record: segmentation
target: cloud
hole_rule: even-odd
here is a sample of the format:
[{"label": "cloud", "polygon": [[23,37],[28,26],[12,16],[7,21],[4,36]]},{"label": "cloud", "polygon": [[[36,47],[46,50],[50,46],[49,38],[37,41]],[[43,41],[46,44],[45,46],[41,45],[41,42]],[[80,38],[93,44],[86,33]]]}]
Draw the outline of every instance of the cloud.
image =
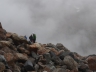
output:
[{"label": "cloud", "polygon": [[37,35],[37,42],[45,43],[49,43],[50,42],[55,44],[59,42],[64,44],[66,47],[72,51],[77,52],[82,55],[87,55],[95,53],[96,41],[96,20],[96,0],[59,0],[1,0],[0,3],[0,21],[2,22],[3,26],[7,31],[14,32],[20,35],[25,35],[29,36],[32,32],[35,32]]}]

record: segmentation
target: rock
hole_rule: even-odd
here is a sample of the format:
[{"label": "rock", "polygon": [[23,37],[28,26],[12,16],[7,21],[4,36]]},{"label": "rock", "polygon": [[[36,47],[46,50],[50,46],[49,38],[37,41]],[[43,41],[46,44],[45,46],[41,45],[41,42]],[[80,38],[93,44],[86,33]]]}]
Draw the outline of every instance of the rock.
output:
[{"label": "rock", "polygon": [[65,51],[63,50],[57,51],[57,50],[53,48],[49,49],[52,51],[57,55],[58,55],[63,52]]},{"label": "rock", "polygon": [[46,49],[43,47],[38,43],[33,43],[35,44],[29,45],[29,51],[35,51],[33,52],[40,54],[38,55],[42,55],[49,52],[51,50]]},{"label": "rock", "polygon": [[8,70],[9,68],[9,67],[4,56],[2,55],[0,55],[0,62],[1,62],[6,65],[5,66]]},{"label": "rock", "polygon": [[10,46],[12,44],[8,41],[0,41],[0,43],[4,46]]},{"label": "rock", "polygon": [[33,58],[38,59],[39,58],[39,54],[38,56],[35,52],[32,51],[31,53]]},{"label": "rock", "polygon": [[12,34],[11,32],[7,32],[6,35],[7,38],[9,38],[13,35]]},{"label": "rock", "polygon": [[15,52],[8,47],[2,47],[4,48],[0,49],[6,53],[12,53]]},{"label": "rock", "polygon": [[4,70],[4,72],[13,72],[9,69],[5,69],[7,70]]},{"label": "rock", "polygon": [[29,51],[23,47],[20,47],[17,49],[19,52],[20,53],[30,54],[30,51]]},{"label": "rock", "polygon": [[51,72],[55,69],[56,69],[54,66],[46,65],[44,69],[44,71]]},{"label": "rock", "polygon": [[39,67],[42,69],[46,68],[45,67],[45,66],[42,62],[38,62]]},{"label": "rock", "polygon": [[92,70],[88,69],[87,68],[86,72],[94,72]]},{"label": "rock", "polygon": [[61,52],[59,55],[60,59],[63,60],[65,56],[69,55],[70,56],[78,63],[82,60],[77,56],[73,53],[75,52],[64,51],[66,52]]},{"label": "rock", "polygon": [[24,36],[19,36],[19,42],[22,43],[28,43],[28,42]]},{"label": "rock", "polygon": [[34,71],[35,67],[34,69],[32,62],[29,60],[28,59],[24,65],[25,70],[28,71]]},{"label": "rock", "polygon": [[20,53],[16,53],[17,59],[18,60],[23,61],[27,61],[28,59],[29,58],[25,55]]},{"label": "rock", "polygon": [[54,44],[50,43],[49,43],[45,46],[48,47],[50,47],[56,49],[58,52],[59,50]]},{"label": "rock", "polygon": [[68,72],[68,70],[61,68],[58,68],[54,69],[55,70],[51,72]]},{"label": "rock", "polygon": [[36,63],[34,67],[35,71],[39,72],[38,71],[39,69],[39,65],[37,64]]},{"label": "rock", "polygon": [[57,56],[56,56],[54,52],[50,51],[49,53],[50,53],[52,61],[57,65],[61,65],[62,64],[62,60]]},{"label": "rock", "polygon": [[47,53],[51,50],[43,48],[39,50],[36,52],[40,55],[42,55]]},{"label": "rock", "polygon": [[65,56],[69,55],[71,53],[68,51],[64,52],[63,52],[59,54],[60,59],[63,60]]},{"label": "rock", "polygon": [[15,45],[18,45],[24,43],[28,43],[24,36],[19,36],[15,33],[12,33],[11,37],[14,42]]},{"label": "rock", "polygon": [[3,56],[5,57],[7,62],[15,61],[14,60],[14,55],[11,53],[7,53]]},{"label": "rock", "polygon": [[1,21],[0,23],[0,40],[5,40],[6,38],[6,32],[3,28],[1,24]]},{"label": "rock", "polygon": [[6,53],[4,51],[0,50],[0,55],[4,55]]},{"label": "rock", "polygon": [[27,59],[30,60],[35,67],[36,62],[37,61],[33,58],[31,57]]},{"label": "rock", "polygon": [[3,72],[5,70],[5,66],[4,63],[0,62],[0,72]]},{"label": "rock", "polygon": [[74,52],[74,56],[78,58],[79,59],[83,59],[83,56],[79,55],[78,53]]},{"label": "rock", "polygon": [[60,49],[60,50],[69,51],[66,47],[62,46],[64,45],[60,43],[58,43],[57,42],[56,47]]},{"label": "rock", "polygon": [[12,33],[12,39],[16,41],[19,41],[19,38],[17,34],[16,33]]},{"label": "rock", "polygon": [[45,60],[43,56],[44,55],[40,56],[39,61],[40,63],[45,65],[46,63],[46,58]]},{"label": "rock", "polygon": [[50,53],[45,53],[47,54],[43,54],[43,55],[46,60],[47,65],[51,60],[51,58]]},{"label": "rock", "polygon": [[22,72],[20,71],[21,69],[19,66],[15,65],[14,64],[13,72]]},{"label": "rock", "polygon": [[7,42],[8,41],[12,44],[14,44],[12,39],[11,38],[7,38]]},{"label": "rock", "polygon": [[78,72],[78,65],[76,61],[74,61],[74,59],[70,56],[65,56],[64,61],[63,59],[64,64],[66,64],[68,68],[68,69],[73,70],[77,70]]},{"label": "rock", "polygon": [[79,65],[78,70],[82,72],[86,72],[89,68],[87,64],[82,63],[80,64]]},{"label": "rock", "polygon": [[96,71],[96,56],[89,56],[86,60],[88,63],[89,69],[94,70],[92,71]]}]

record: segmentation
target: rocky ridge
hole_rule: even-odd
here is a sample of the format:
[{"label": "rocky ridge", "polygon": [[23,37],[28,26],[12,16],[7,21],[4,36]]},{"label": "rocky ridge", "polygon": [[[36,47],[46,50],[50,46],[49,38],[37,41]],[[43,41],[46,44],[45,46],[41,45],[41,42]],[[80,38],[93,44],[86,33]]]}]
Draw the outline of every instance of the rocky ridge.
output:
[{"label": "rocky ridge", "polygon": [[25,36],[19,36],[18,34],[14,33],[8,32],[4,29],[3,28],[0,22],[0,72],[91,72],[96,71],[96,55],[90,55],[85,57],[78,54],[79,53],[73,52],[72,52],[65,47],[64,46],[63,44],[59,43],[58,43],[55,45],[51,43],[45,44],[38,43],[38,42],[33,44],[29,44],[29,42],[23,37]]}]

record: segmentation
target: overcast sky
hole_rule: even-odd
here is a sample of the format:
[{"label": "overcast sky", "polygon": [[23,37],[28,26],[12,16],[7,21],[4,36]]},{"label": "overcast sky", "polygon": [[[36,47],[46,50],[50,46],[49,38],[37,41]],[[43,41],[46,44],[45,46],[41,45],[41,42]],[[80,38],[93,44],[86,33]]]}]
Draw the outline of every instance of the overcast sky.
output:
[{"label": "overcast sky", "polygon": [[33,32],[37,34],[37,42],[44,43],[51,43],[55,44],[57,43],[61,43],[70,50],[76,52],[77,52],[82,55],[96,54],[95,49],[96,51],[96,0],[0,0],[0,20],[3,26],[3,28],[10,32],[13,32],[18,34],[19,35],[26,35],[28,36]]}]

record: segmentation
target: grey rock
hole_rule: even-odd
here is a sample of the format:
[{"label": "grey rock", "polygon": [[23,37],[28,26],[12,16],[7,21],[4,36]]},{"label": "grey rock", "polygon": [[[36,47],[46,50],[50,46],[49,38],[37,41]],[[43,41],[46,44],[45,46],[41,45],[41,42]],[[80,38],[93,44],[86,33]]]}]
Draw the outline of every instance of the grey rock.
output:
[{"label": "grey rock", "polygon": [[70,56],[66,56],[63,61],[65,65],[66,64],[68,68],[68,69],[73,70],[78,70],[78,63]]},{"label": "grey rock", "polygon": [[43,54],[43,55],[46,60],[47,65],[51,60],[51,58],[50,53],[45,53],[47,54]]},{"label": "grey rock", "polygon": [[57,43],[56,46],[58,49],[66,51],[69,51],[66,47],[62,46],[64,45],[60,43]]},{"label": "grey rock", "polygon": [[25,70],[28,71],[33,71],[34,69],[32,62],[29,60],[27,60],[24,65]]},{"label": "grey rock", "polygon": [[78,70],[84,72],[86,72],[89,68],[87,64],[81,63],[80,63],[78,67]]}]

